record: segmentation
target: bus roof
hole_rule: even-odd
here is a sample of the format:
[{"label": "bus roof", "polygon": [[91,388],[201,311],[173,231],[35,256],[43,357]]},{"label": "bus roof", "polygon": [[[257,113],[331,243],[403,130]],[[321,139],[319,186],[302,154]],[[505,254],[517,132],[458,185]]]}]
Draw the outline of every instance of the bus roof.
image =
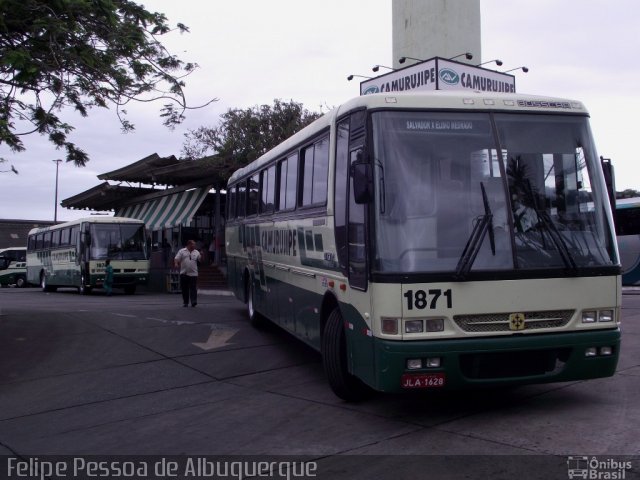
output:
[{"label": "bus roof", "polygon": [[85,217],[71,221],[45,227],[35,228],[29,231],[29,235],[64,228],[71,226],[78,225],[82,223],[105,224],[121,223],[144,224],[144,221],[138,219],[122,217],[100,216],[94,216],[90,217]]},{"label": "bus roof", "polygon": [[550,113],[569,113],[583,115],[589,114],[581,102],[569,99],[513,93],[502,93],[471,91],[438,91],[381,93],[356,97],[333,109],[250,164],[236,171],[230,178],[228,185],[248,175],[286,153],[291,149],[319,133],[330,125],[335,118],[351,111],[362,108],[373,109],[416,109],[463,110]]}]

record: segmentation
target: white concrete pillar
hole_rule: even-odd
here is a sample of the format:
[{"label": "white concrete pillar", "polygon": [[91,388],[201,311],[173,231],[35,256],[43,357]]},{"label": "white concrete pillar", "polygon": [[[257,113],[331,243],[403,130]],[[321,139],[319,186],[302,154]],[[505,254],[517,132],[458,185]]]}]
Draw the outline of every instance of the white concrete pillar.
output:
[{"label": "white concrete pillar", "polygon": [[392,0],[393,43],[392,47],[393,55],[392,64],[395,69],[415,63],[409,60],[402,65],[397,60],[403,56],[426,59],[436,56],[448,58],[467,52],[473,55],[473,60],[466,60],[464,55],[454,60],[475,65],[481,63],[481,43],[480,0]]}]

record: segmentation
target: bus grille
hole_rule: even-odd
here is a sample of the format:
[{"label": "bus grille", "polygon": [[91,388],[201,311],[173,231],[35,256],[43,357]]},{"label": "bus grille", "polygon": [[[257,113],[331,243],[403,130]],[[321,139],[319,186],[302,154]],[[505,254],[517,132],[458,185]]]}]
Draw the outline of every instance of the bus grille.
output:
[{"label": "bus grille", "polygon": [[[456,324],[465,332],[492,332],[511,331],[509,313],[497,313],[495,314],[461,315],[455,315],[453,318]],[[525,318],[525,326],[523,330],[533,330],[563,327],[568,323],[574,314],[574,310],[560,310],[554,311],[524,312]]]},{"label": "bus grille", "polygon": [[482,379],[486,380],[493,379],[536,376],[554,374],[561,371],[571,354],[571,348],[561,348],[557,349],[486,353],[478,353],[461,355],[460,360],[461,371],[464,376],[471,379]]}]

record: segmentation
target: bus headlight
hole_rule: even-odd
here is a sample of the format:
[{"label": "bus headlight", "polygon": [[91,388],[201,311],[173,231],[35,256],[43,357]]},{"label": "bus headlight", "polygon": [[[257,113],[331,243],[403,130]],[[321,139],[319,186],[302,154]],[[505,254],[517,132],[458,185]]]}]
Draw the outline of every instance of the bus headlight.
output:
[{"label": "bus headlight", "polygon": [[598,317],[598,321],[601,322],[612,322],[614,317],[614,315],[613,310],[601,310],[599,313]]},{"label": "bus headlight", "polygon": [[408,320],[406,321],[405,322],[405,333],[420,333],[424,331],[424,325],[423,320]]},{"label": "bus headlight", "polygon": [[409,370],[414,370],[421,369],[423,364],[422,363],[422,359],[408,359],[407,361],[406,368]]},{"label": "bus headlight", "polygon": [[440,332],[444,331],[444,319],[440,318],[436,318],[438,319],[427,319],[426,322],[426,332]]},{"label": "bus headlight", "polygon": [[583,311],[582,316],[582,323],[595,323],[597,319],[597,312],[595,311]]}]

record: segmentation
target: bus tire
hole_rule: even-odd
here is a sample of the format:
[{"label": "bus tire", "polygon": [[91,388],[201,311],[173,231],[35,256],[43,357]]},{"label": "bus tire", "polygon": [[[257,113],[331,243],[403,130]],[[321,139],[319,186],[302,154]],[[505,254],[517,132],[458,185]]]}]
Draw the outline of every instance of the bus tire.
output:
[{"label": "bus tire", "polygon": [[252,326],[256,328],[261,328],[265,326],[265,318],[259,313],[255,310],[254,297],[254,287],[252,282],[249,276],[247,276],[246,295],[247,303],[247,312],[249,320]]},{"label": "bus tire", "polygon": [[21,275],[20,275],[16,277],[15,283],[17,288],[23,288],[27,286],[27,284],[25,276]]},{"label": "bus tire", "polygon": [[80,285],[77,291],[82,295],[87,295],[91,294],[92,290],[92,288],[87,286],[86,283],[86,277],[84,273],[81,274]]},{"label": "bus tire", "polygon": [[124,287],[124,291],[126,295],[134,295],[136,291],[136,287],[134,284],[133,286],[129,285]]},{"label": "bus tire", "polygon": [[40,282],[41,288],[43,292],[54,292],[56,289],[56,287],[49,286],[48,283],[46,274],[43,270],[40,275]]},{"label": "bus tire", "polygon": [[344,321],[339,309],[335,308],[330,314],[326,324],[322,338],[321,349],[324,369],[330,385],[334,393],[340,398],[348,402],[356,402],[364,400],[371,395],[372,390],[356,377],[349,373],[347,362],[347,353],[346,336],[344,326]]}]

